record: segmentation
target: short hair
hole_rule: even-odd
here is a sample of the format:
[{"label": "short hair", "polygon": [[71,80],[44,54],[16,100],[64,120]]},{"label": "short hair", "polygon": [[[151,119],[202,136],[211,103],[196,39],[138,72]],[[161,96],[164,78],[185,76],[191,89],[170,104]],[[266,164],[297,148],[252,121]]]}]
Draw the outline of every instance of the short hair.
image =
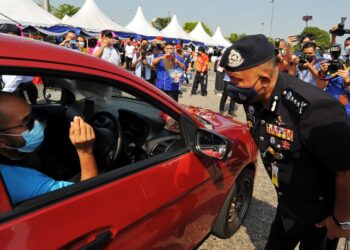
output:
[{"label": "short hair", "polygon": [[204,54],[205,50],[204,47],[199,47],[198,50],[198,52],[203,52]]},{"label": "short hair", "polygon": [[111,30],[105,30],[101,31],[101,36],[104,37],[112,38],[113,36],[113,34]]},{"label": "short hair", "polygon": [[74,33],[76,35],[75,31],[71,30],[68,30],[66,34],[67,35],[69,33]]},{"label": "short hair", "polygon": [[309,48],[313,48],[316,52],[316,44],[313,42],[309,42],[305,43],[302,47],[302,50]]},{"label": "short hair", "polygon": [[174,46],[174,44],[170,41],[169,41],[165,43],[165,46]]},{"label": "short hair", "polygon": [[347,37],[344,42],[350,41],[350,37]]}]

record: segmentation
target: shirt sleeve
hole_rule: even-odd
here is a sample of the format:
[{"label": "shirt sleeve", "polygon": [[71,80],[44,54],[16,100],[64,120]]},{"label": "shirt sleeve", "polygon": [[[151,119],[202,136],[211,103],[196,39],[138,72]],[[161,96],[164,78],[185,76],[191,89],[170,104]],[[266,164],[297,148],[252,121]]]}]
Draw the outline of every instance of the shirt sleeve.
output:
[{"label": "shirt sleeve", "polygon": [[7,92],[14,92],[18,87],[21,83],[26,82],[32,81],[33,77],[27,76],[8,75],[2,75],[2,79],[4,83],[5,84],[3,89],[2,90],[2,91]]},{"label": "shirt sleeve", "polygon": [[311,103],[309,108],[304,113],[301,118],[300,127],[301,138],[307,149],[323,167],[325,169],[333,172],[346,170],[350,169],[350,155],[349,151],[350,147],[350,121],[342,105],[335,99],[331,97],[319,98],[314,102]]},{"label": "shirt sleeve", "polygon": [[73,184],[72,182],[61,181],[57,181],[33,169],[13,166],[7,166],[1,165],[0,169],[9,194],[13,203],[15,204],[28,199],[35,197],[60,188],[66,187]]}]

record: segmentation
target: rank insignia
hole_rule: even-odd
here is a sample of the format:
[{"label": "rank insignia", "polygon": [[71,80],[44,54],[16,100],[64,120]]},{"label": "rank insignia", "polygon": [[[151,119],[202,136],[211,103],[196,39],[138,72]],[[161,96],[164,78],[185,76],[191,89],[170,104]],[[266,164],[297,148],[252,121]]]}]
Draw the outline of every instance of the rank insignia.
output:
[{"label": "rank insignia", "polygon": [[303,97],[292,89],[288,88],[288,89],[282,91],[282,101],[287,108],[295,113],[299,116],[301,116],[305,110],[309,107],[309,102]]},{"label": "rank insignia", "polygon": [[248,110],[249,114],[253,115],[255,112],[255,108],[253,106],[249,105]]},{"label": "rank insignia", "polygon": [[266,123],[266,133],[268,134],[288,141],[293,142],[293,130],[285,128],[278,126],[272,124]]}]

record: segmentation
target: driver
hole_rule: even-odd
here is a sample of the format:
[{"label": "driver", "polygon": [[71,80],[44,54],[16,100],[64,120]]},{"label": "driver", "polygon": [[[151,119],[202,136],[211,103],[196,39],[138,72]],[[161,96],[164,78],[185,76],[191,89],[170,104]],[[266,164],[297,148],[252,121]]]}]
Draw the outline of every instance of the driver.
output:
[{"label": "driver", "polygon": [[[17,160],[23,158],[23,154],[34,152],[44,140],[44,125],[33,117],[31,108],[25,100],[11,93],[0,92],[0,156],[4,157],[10,161],[7,165],[0,161],[0,171],[7,187],[8,192],[11,199],[14,204],[39,195],[73,184],[73,182],[59,181],[53,179],[33,169],[14,165],[12,160]],[[81,170],[81,181],[97,176],[98,171],[92,149],[95,138],[94,132],[91,126],[83,121],[81,117],[75,117],[70,125],[69,138],[76,149],[79,157]]]}]

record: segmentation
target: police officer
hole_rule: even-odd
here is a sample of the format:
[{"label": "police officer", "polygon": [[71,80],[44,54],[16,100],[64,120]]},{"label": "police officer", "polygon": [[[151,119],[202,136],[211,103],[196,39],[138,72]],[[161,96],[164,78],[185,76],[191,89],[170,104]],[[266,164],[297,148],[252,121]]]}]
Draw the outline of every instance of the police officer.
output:
[{"label": "police officer", "polygon": [[292,249],[300,242],[300,249],[336,249],[339,237],[350,237],[350,121],[341,105],[336,100],[319,89],[284,73],[279,73],[276,63],[273,45],[262,35],[252,35],[239,40],[225,51],[221,64],[225,69],[230,78],[231,82],[228,87],[229,94],[235,101],[244,105],[251,134],[260,150],[264,165],[276,189],[278,196],[278,203],[276,216],[271,226],[270,234],[265,249],[287,250]]}]

